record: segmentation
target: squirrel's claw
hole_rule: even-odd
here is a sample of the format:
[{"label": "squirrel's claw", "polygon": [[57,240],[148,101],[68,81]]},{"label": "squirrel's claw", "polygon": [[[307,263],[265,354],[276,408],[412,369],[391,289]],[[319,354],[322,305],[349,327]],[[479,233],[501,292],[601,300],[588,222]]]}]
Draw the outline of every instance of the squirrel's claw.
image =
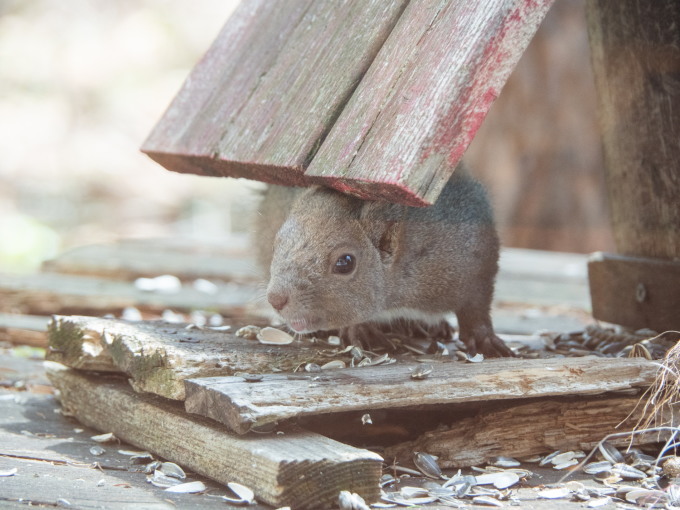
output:
[{"label": "squirrel's claw", "polygon": [[493,333],[482,335],[483,336],[475,335],[465,337],[461,336],[461,339],[466,346],[469,355],[473,356],[478,353],[482,354],[486,357],[517,357],[514,353],[505,343],[505,342]]}]

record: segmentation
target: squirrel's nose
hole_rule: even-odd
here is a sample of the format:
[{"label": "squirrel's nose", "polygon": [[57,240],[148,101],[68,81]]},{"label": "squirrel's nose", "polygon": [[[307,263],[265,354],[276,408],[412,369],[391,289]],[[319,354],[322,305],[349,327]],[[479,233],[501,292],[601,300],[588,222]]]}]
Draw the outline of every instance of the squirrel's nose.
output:
[{"label": "squirrel's nose", "polygon": [[286,294],[274,292],[270,292],[267,296],[269,302],[275,310],[280,311],[284,308],[288,301],[288,297]]}]

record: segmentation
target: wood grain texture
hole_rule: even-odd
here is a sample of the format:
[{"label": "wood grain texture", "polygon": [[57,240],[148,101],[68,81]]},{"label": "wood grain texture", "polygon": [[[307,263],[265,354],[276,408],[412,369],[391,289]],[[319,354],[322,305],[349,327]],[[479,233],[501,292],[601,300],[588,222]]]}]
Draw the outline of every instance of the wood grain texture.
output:
[{"label": "wood grain texture", "polygon": [[315,375],[265,375],[262,381],[248,384],[240,377],[190,379],[186,381],[186,411],[207,416],[223,423],[235,432],[245,433],[252,427],[300,416],[371,409],[376,409],[523,398],[544,397],[577,394],[585,395],[652,385],[658,366],[643,359],[608,359],[586,357],[582,358],[527,360],[486,360],[482,363],[443,362],[434,364],[434,371],[427,379],[413,380],[410,375],[416,364],[400,364],[352,369],[335,370]]},{"label": "wood grain texture", "polygon": [[0,274],[0,312],[5,312],[40,315],[61,314],[84,314],[101,315],[109,313],[120,313],[124,308],[132,306],[159,313],[168,308],[178,311],[205,310],[214,310],[227,315],[242,312],[246,304],[255,299],[258,293],[254,286],[230,285],[219,285],[216,293],[208,294],[186,285],[176,293],[151,292],[140,290],[132,282],[114,281],[104,278],[42,273],[35,275],[20,275]]},{"label": "wood grain texture", "polygon": [[454,169],[551,4],[552,0],[487,0],[472,2],[421,0],[410,3],[346,106],[306,172],[310,176],[323,178],[326,184],[365,198],[380,198],[420,206],[433,203]]},{"label": "wood grain texture", "polygon": [[243,177],[290,184],[304,184],[303,172],[339,113],[396,22],[407,0],[382,0],[326,2],[308,0],[256,1],[241,2],[201,62],[193,70],[178,95],[142,147],[143,152],[173,171]]},{"label": "wood grain texture", "polygon": [[[389,463],[394,459],[407,465],[411,464],[414,451],[422,451],[437,456],[440,467],[450,468],[484,464],[497,456],[526,457],[561,450],[590,450],[609,433],[633,430],[641,411],[637,397],[579,397],[577,398],[544,400],[492,410],[485,410],[474,416],[460,420],[450,426],[427,432],[418,439],[389,447],[385,452],[385,458]],[[637,436],[633,444],[653,444],[660,440],[655,434]],[[610,441],[613,445],[630,446],[630,437]]]},{"label": "wood grain texture", "polygon": [[242,437],[231,435],[220,426],[208,420],[187,416],[180,405],[159,398],[136,395],[126,384],[83,375],[57,364],[48,366],[48,374],[53,383],[60,391],[63,409],[84,424],[104,432],[109,432],[137,447],[147,450],[221,483],[237,482],[252,488],[259,500],[275,506],[289,506],[302,509],[311,509],[329,507],[336,502],[339,490],[349,490],[360,494],[370,502],[378,498],[382,458],[376,454],[345,445],[316,434],[303,431],[288,431],[284,434]]},{"label": "wood grain texture", "polygon": [[233,375],[237,373],[266,373],[278,371],[291,371],[307,362],[327,362],[320,349],[302,345],[272,346],[235,336],[233,332],[191,329],[187,330],[184,325],[171,324],[160,321],[133,322],[85,317],[65,317],[55,316],[49,328],[49,351],[46,358],[73,368],[92,371],[121,372],[130,377],[130,382],[137,391],[153,393],[170,399],[183,400],[185,396],[184,380],[189,378]]},{"label": "wood grain texture", "polygon": [[636,329],[647,328],[660,332],[671,330],[680,331],[680,262],[598,253],[593,255],[588,265],[593,316],[598,319]]},{"label": "wood grain texture", "polygon": [[680,4],[675,0],[600,0],[586,3],[594,69],[599,98],[609,204],[617,249],[621,254],[672,259],[680,257],[680,164],[680,30]]}]

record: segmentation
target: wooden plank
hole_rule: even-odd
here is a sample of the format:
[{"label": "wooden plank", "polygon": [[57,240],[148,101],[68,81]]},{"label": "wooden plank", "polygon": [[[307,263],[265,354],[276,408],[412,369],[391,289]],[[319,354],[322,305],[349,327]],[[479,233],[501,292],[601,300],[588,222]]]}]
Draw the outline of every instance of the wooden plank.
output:
[{"label": "wooden plank", "polygon": [[462,403],[467,402],[555,396],[576,394],[589,395],[630,388],[651,386],[658,369],[657,364],[638,358],[614,359],[584,358],[523,360],[491,359],[481,363],[443,362],[433,363],[434,371],[424,380],[412,379],[411,374],[418,364],[410,363],[329,371],[322,374],[264,375],[262,381],[250,384],[240,377],[191,379],[186,381],[186,411],[207,416],[223,423],[236,432],[245,433],[253,427],[301,416],[361,410]]},{"label": "wooden plank", "polygon": [[159,313],[168,308],[178,311],[188,311],[197,309],[214,310],[227,315],[243,312],[245,304],[254,300],[258,291],[252,286],[217,284],[217,292],[208,294],[185,284],[177,293],[142,291],[130,282],[121,282],[100,278],[53,274],[21,275],[0,274],[0,312],[5,312],[40,315],[75,313],[96,315],[110,313],[120,313],[124,308],[132,306]]},{"label": "wooden plank", "polygon": [[141,149],[161,164],[174,171],[250,178],[298,185],[304,182],[302,173],[401,13],[407,0],[379,0],[335,2],[315,2],[311,0],[283,0],[279,2],[259,0],[241,3],[205,56],[192,72],[178,95]]},{"label": "wooden plank", "polygon": [[128,239],[109,244],[99,244],[79,246],[60,254],[56,257],[43,263],[41,271],[45,272],[100,277],[124,280],[132,280],[139,277],[153,277],[166,274],[173,275],[187,282],[200,278],[206,279],[216,282],[230,281],[241,282],[253,282],[258,280],[258,274],[252,260],[248,255],[249,250],[245,243],[234,248],[233,243],[225,244],[197,242],[186,239]]},{"label": "wooden plank", "polygon": [[604,149],[606,178],[614,236],[618,252],[624,255],[661,258],[670,260],[680,258],[680,208],[677,203],[680,191],[680,84],[677,74],[680,58],[680,4],[675,0],[601,0],[586,3],[594,72],[599,96],[599,107]]},{"label": "wooden plank", "polygon": [[[633,429],[640,414],[639,397],[609,397],[591,398],[580,396],[575,398],[542,400],[524,404],[519,404],[483,411],[473,416],[456,421],[452,425],[427,432],[417,439],[388,447],[385,452],[385,458],[389,463],[394,459],[406,466],[412,462],[413,452],[422,451],[438,457],[440,467],[451,468],[482,464],[497,456],[526,457],[561,450],[590,450],[608,434]],[[657,434],[642,434],[632,441],[634,445],[658,443],[660,439]],[[610,440],[612,444],[627,447],[631,444],[631,437]]]},{"label": "wooden plank", "polygon": [[325,184],[365,198],[378,198],[419,206],[433,203],[455,168],[491,106],[550,6],[552,0],[487,0],[472,2],[421,0],[410,3],[312,161],[306,175],[322,179]]},{"label": "wooden plank", "polygon": [[593,316],[598,319],[636,329],[647,328],[660,332],[671,330],[680,330],[680,262],[657,259],[595,253],[588,264],[591,293]]},{"label": "wooden plank", "polygon": [[0,313],[0,341],[7,341],[14,344],[28,345],[38,347],[47,347],[47,337],[46,333],[49,317]]},{"label": "wooden plank", "polygon": [[125,385],[79,374],[53,362],[48,368],[48,375],[60,392],[63,407],[85,425],[107,432],[112,432],[118,437],[140,448],[147,450],[224,484],[234,481],[251,487],[259,500],[273,505],[307,509],[328,507],[336,502],[339,491],[346,490],[359,493],[368,501],[375,501],[379,495],[379,480],[381,473],[381,457],[369,451],[357,449],[305,431],[290,430],[282,434],[242,437],[231,435],[220,426],[207,420],[187,417],[181,405],[161,399],[137,395]]},{"label": "wooden plank", "polygon": [[292,371],[301,365],[311,362],[325,363],[328,359],[321,349],[307,344],[298,344],[283,346],[264,345],[254,341],[235,336],[233,332],[216,331],[208,329],[186,329],[184,324],[171,324],[160,321],[133,322],[85,317],[67,317],[55,316],[49,328],[49,347],[47,359],[76,369],[105,372],[122,372],[131,378],[131,383],[136,390],[153,393],[171,399],[183,400],[185,396],[184,380],[189,378],[232,375],[238,373],[266,373],[278,371]]}]

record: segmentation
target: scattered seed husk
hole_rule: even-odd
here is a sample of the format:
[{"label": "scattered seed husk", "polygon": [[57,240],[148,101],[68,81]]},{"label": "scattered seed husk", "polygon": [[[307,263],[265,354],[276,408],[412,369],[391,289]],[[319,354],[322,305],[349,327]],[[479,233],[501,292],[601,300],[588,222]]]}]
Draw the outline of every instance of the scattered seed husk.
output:
[{"label": "scattered seed husk", "polygon": [[473,356],[471,356],[467,355],[466,360],[467,362],[474,363],[478,363],[483,361],[484,360],[484,356],[480,353],[477,354]]},{"label": "scattered seed husk", "polygon": [[514,471],[499,471],[501,472],[486,473],[475,477],[477,485],[484,485],[491,484],[498,489],[505,489],[515,484],[519,481],[519,477]]},{"label": "scattered seed husk", "polygon": [[329,345],[336,346],[340,346],[342,342],[341,341],[340,337],[333,335],[332,335],[327,338],[327,342]]},{"label": "scattered seed husk", "polygon": [[623,457],[617,448],[616,448],[606,441],[604,441],[598,444],[598,448],[604,459],[612,463],[613,464],[624,463],[625,461]]},{"label": "scattered seed husk", "polygon": [[295,340],[292,336],[285,332],[281,330],[274,328],[270,327],[266,327],[261,329],[257,336],[258,341],[262,344],[271,345],[286,345],[290,344]]},{"label": "scattered seed husk", "polygon": [[597,462],[594,462],[587,464],[583,467],[583,471],[588,474],[595,474],[600,473],[604,471],[610,471],[613,465],[608,461],[601,461]]},{"label": "scattered seed husk", "polygon": [[106,433],[104,434],[96,435],[91,437],[90,439],[98,443],[103,443],[115,441],[117,440],[113,433]]},{"label": "scattered seed husk", "polygon": [[535,456],[523,457],[517,459],[521,462],[526,463],[539,463],[543,458],[542,456],[538,455],[533,455]]},{"label": "scattered seed husk", "polygon": [[568,452],[563,452],[551,458],[550,461],[553,465],[558,465],[570,461],[575,458],[575,452],[571,451],[566,451]]},{"label": "scattered seed husk", "polygon": [[427,378],[433,371],[433,366],[429,364],[423,364],[419,365],[412,371],[411,376],[412,379],[421,380]]},{"label": "scattered seed husk", "polygon": [[619,463],[613,465],[611,472],[616,475],[619,475],[621,478],[631,480],[641,480],[647,477],[647,474],[633,467],[623,463]]},{"label": "scattered seed husk", "polygon": [[626,501],[637,504],[637,505],[646,506],[653,505],[657,503],[663,503],[667,502],[669,498],[668,494],[659,490],[635,489],[626,493],[625,496]]},{"label": "scattered seed husk", "polygon": [[500,456],[492,458],[490,463],[491,465],[503,468],[519,467],[522,464],[517,460],[513,458]]},{"label": "scattered seed husk", "polygon": [[163,462],[158,470],[167,476],[168,476],[183,480],[186,478],[186,474],[180,466],[174,463],[170,462]]},{"label": "scattered seed husk", "polygon": [[611,502],[611,498],[607,497],[602,497],[598,498],[592,499],[586,504],[587,508],[596,508],[604,506],[610,503]]},{"label": "scattered seed husk", "polygon": [[369,506],[365,502],[365,500],[358,494],[343,490],[339,493],[338,498],[338,505],[341,510],[370,510]]},{"label": "scattered seed husk", "polygon": [[489,496],[477,496],[471,499],[473,504],[498,507],[502,507],[505,505],[501,501]]},{"label": "scattered seed husk", "polygon": [[564,487],[558,487],[556,488],[550,488],[541,490],[537,492],[538,497],[545,499],[562,499],[570,496],[571,492],[568,488]]},{"label": "scattered seed husk", "polygon": [[362,425],[368,425],[373,424],[370,414],[366,413],[367,414],[362,415],[361,419]]},{"label": "scattered seed husk", "polygon": [[450,488],[454,491],[456,496],[460,498],[466,496],[470,492],[471,488],[477,484],[476,478],[471,475],[463,475],[457,474],[445,482],[442,486],[444,488]]},{"label": "scattered seed husk", "polygon": [[17,474],[18,470],[17,468],[12,468],[8,470],[4,470],[0,471],[0,477],[9,477],[13,476]]},{"label": "scattered seed husk", "polygon": [[425,476],[437,479],[442,478],[443,475],[440,467],[439,467],[435,457],[429,454],[421,452],[414,452],[414,456],[413,459],[416,466]]},{"label": "scattered seed husk", "polygon": [[192,481],[194,482],[181,483],[177,485],[172,486],[165,489],[166,492],[179,493],[197,493],[205,491],[206,487],[204,483],[200,481]]},{"label": "scattered seed husk", "polygon": [[160,470],[155,470],[152,475],[147,476],[147,481],[156,487],[165,488],[171,487],[182,483],[179,479],[165,475]]},{"label": "scattered seed husk", "polygon": [[382,355],[375,358],[371,360],[371,365],[378,365],[391,361],[390,355],[386,353]]},{"label": "scattered seed husk", "polygon": [[260,382],[263,380],[263,374],[242,374],[241,376],[244,378],[245,382],[249,382],[253,383]]},{"label": "scattered seed husk", "polygon": [[553,469],[558,470],[562,470],[567,469],[578,464],[579,463],[578,459],[574,458],[570,459],[570,460],[557,464],[553,465]]},{"label": "scattered seed husk", "polygon": [[539,466],[544,466],[552,461],[553,458],[562,453],[560,449],[546,456],[541,460],[539,462]]},{"label": "scattered seed husk", "polygon": [[405,486],[400,489],[399,493],[404,497],[408,499],[409,498],[419,497],[421,496],[428,495],[429,492],[428,489],[421,487]]},{"label": "scattered seed husk", "polygon": [[241,337],[250,340],[257,340],[257,337],[260,332],[262,328],[253,325],[250,325],[239,328],[235,333],[235,336]]},{"label": "scattered seed husk", "polygon": [[162,462],[158,460],[155,460],[145,466],[143,472],[147,474],[150,474],[161,467],[162,463]]},{"label": "scattered seed husk", "polygon": [[346,365],[344,361],[340,360],[333,360],[325,364],[320,367],[321,370],[338,369],[342,369],[346,368]]},{"label": "scattered seed husk", "polygon": [[104,448],[98,445],[94,445],[96,446],[92,446],[89,450],[90,454],[95,456],[99,456],[103,455],[106,451]]},{"label": "scattered seed husk", "polygon": [[149,456],[152,455],[148,452],[142,451],[136,451],[119,449],[118,452],[119,454],[132,457],[143,456]]},{"label": "scattered seed husk", "polygon": [[[131,455],[129,461],[132,464],[145,464],[149,462],[155,460],[152,454],[148,452],[138,452],[134,455]],[[123,453],[120,450],[119,453]]]},{"label": "scattered seed husk", "polygon": [[254,493],[250,488],[238,483],[234,482],[229,482],[227,486],[238,498],[231,498],[227,496],[223,496],[223,500],[236,504],[246,504],[250,505],[255,503],[255,497]]}]

